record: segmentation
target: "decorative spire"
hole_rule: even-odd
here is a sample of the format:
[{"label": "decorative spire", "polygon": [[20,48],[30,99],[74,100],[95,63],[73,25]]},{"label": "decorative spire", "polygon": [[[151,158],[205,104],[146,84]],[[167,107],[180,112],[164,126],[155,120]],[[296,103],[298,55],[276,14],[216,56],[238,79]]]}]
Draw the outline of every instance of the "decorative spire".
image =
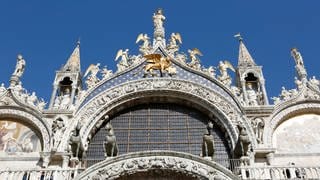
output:
[{"label": "decorative spire", "polygon": [[159,44],[160,43],[164,48],[165,46],[165,30],[163,26],[165,20],[165,16],[163,14],[163,10],[160,8],[156,10],[157,11],[153,14],[154,32],[154,40],[153,45]]},{"label": "decorative spire", "polygon": [[244,44],[243,42],[243,38],[241,37],[240,33],[237,34],[233,36],[236,38],[238,38],[239,42],[240,42],[239,49],[238,66],[252,66],[256,65],[253,59],[248,50]]},{"label": "decorative spire", "polygon": [[81,70],[80,65],[80,37],[77,42],[76,46],[69,58],[67,62],[63,68],[64,71],[79,71]]}]

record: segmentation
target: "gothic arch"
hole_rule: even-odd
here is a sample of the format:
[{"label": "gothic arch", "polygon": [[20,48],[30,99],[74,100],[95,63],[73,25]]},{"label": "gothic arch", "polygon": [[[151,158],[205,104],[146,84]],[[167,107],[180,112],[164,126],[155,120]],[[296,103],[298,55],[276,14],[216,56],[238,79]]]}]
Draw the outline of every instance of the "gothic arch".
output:
[{"label": "gothic arch", "polygon": [[165,173],[170,172],[174,175],[175,173],[179,173],[183,174],[199,179],[221,179],[234,180],[239,179],[233,173],[215,162],[206,160],[200,157],[184,153],[179,152],[167,151],[150,151],[146,152],[131,153],[107,159],[90,167],[80,174],[75,178],[76,180],[89,179],[116,179],[122,176],[129,176],[133,174],[139,173],[143,173],[154,170],[160,171]]},{"label": "gothic arch", "polygon": [[270,117],[270,121],[266,121],[267,123],[264,135],[264,142],[273,147],[274,145],[272,141],[272,137],[274,132],[279,125],[290,118],[295,116],[297,115],[313,113],[316,114],[320,114],[320,103],[315,101],[313,102],[302,102],[292,105],[294,104],[289,104],[285,106],[279,107]]},{"label": "gothic arch", "polygon": [[50,150],[50,129],[48,124],[40,117],[32,113],[16,107],[4,107],[0,109],[0,119],[7,118],[9,118],[15,120],[16,122],[20,122],[26,124],[31,128],[29,129],[34,129],[36,133],[38,133],[42,146],[42,151],[45,152],[49,152]]},{"label": "gothic arch", "polygon": [[[237,107],[235,102],[230,102],[218,93],[211,90],[198,84],[181,80],[161,78],[155,79],[148,78],[140,80],[128,82],[102,92],[98,95],[90,100],[87,104],[83,106],[77,111],[70,127],[72,127],[67,129],[66,134],[70,134],[73,126],[74,128],[78,122],[81,123],[81,127],[80,134],[82,142],[86,149],[87,139],[91,131],[98,122],[103,119],[103,117],[115,108],[118,108],[125,103],[131,101],[138,99],[150,97],[165,96],[163,97],[179,98],[199,105],[203,108],[216,115],[227,132],[230,138],[232,147],[234,148],[237,138],[236,121],[242,121],[247,128],[252,142],[254,142],[254,136],[249,124],[238,107]],[[69,136],[65,136],[62,140],[61,146],[65,147]]]}]

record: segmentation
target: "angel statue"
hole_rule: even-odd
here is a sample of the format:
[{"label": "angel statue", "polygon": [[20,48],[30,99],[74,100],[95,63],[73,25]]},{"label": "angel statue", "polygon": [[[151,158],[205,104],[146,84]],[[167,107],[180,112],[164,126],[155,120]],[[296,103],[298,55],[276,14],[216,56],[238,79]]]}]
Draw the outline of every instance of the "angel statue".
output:
[{"label": "angel statue", "polygon": [[127,48],[124,52],[121,48],[120,51],[119,49],[116,55],[115,61],[117,61],[120,57],[121,55],[121,59],[120,61],[117,65],[118,70],[117,70],[118,72],[122,71],[128,67],[129,66],[128,63],[129,58],[128,55],[128,51],[129,51]]},{"label": "angel statue", "polygon": [[97,65],[92,64],[88,67],[85,73],[84,77],[86,77],[89,73],[91,74],[87,77],[86,82],[86,84],[88,88],[88,89],[92,88],[95,84],[99,82],[99,77],[98,79],[97,74],[100,70],[99,65],[100,67],[100,63],[95,64]]},{"label": "angel statue", "polygon": [[144,34],[142,33],[138,35],[136,42],[136,44],[140,42],[141,41],[143,41],[142,46],[141,44],[139,51],[140,49],[140,52],[144,55],[148,54],[148,50],[150,50],[151,49],[150,44],[149,38],[150,39],[147,34]]},{"label": "angel statue", "polygon": [[101,69],[102,78],[105,79],[109,78],[113,73],[112,70],[108,70],[107,67],[108,66],[104,66],[102,70]]},{"label": "angel statue", "polygon": [[218,76],[218,79],[225,85],[229,87],[230,87],[230,86],[232,82],[230,75],[228,75],[227,69],[229,69],[233,71],[234,73],[235,71],[235,70],[231,63],[229,61],[225,60],[226,61],[220,61],[219,64],[220,76]]},{"label": "angel statue", "polygon": [[203,56],[203,55],[198,48],[194,48],[191,50],[189,49],[188,51],[191,61],[189,64],[190,67],[196,69],[200,69],[200,60],[197,56],[197,55],[199,56]]},{"label": "angel statue", "polygon": [[159,8],[156,12],[155,14],[154,12],[153,19],[155,29],[159,29],[158,28],[162,29],[163,27],[163,23],[165,19],[165,17],[162,12],[162,9]]},{"label": "angel statue", "polygon": [[181,44],[182,44],[182,39],[180,34],[178,33],[172,33],[170,38],[168,48],[169,50],[173,50],[174,52],[178,51],[178,43]]}]

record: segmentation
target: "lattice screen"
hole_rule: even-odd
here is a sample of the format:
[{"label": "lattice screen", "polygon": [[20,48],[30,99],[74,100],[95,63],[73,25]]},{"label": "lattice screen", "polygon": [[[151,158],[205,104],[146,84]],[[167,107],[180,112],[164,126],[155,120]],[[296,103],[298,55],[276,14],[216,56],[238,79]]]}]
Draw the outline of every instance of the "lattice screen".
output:
[{"label": "lattice screen", "polygon": [[[200,155],[201,153],[202,138],[205,130],[208,119],[204,114],[194,109],[174,104],[147,104],[143,105],[139,105],[125,110],[111,118],[111,123],[114,129],[120,154],[131,152],[150,150],[170,150],[190,153],[196,155]],[[88,166],[89,166],[105,159],[104,154],[103,141],[104,143],[106,133],[104,128],[101,128],[91,141],[88,148],[87,157]],[[225,166],[229,166],[230,151],[223,134],[216,125],[213,130],[215,150],[215,160]]]}]

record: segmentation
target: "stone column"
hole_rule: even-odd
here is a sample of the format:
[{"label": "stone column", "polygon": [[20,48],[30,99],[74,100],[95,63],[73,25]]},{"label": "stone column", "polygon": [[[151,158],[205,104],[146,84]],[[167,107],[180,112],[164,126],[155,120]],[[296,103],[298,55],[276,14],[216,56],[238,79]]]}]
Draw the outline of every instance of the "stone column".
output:
[{"label": "stone column", "polygon": [[58,88],[58,84],[54,84],[53,87],[53,89],[50,101],[49,108],[50,109],[51,109],[54,103],[54,102]]},{"label": "stone column", "polygon": [[68,105],[72,105],[74,102],[75,94],[76,90],[76,86],[73,85],[72,88],[71,95],[70,104]]},{"label": "stone column", "polygon": [[269,105],[268,97],[266,92],[265,85],[265,80],[263,79],[261,79],[260,82],[263,95],[265,105]]},{"label": "stone column", "polygon": [[246,89],[245,80],[241,80],[241,84],[243,93],[244,100],[246,105],[248,105],[248,99]]}]

